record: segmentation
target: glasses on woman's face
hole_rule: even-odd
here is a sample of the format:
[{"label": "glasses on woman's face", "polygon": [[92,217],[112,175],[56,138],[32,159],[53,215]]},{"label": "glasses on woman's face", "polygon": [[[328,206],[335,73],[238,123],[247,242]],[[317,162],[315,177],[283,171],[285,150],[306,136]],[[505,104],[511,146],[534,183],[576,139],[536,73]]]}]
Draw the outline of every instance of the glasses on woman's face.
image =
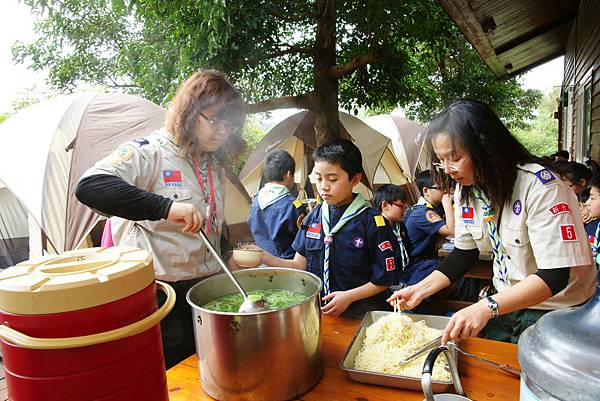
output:
[{"label": "glasses on woman's face", "polygon": [[217,131],[229,135],[238,128],[232,123],[228,121],[224,120],[219,120],[206,116],[203,112],[199,112],[199,114],[204,120],[208,122],[211,127]]},{"label": "glasses on woman's face", "polygon": [[439,162],[433,162],[432,165],[437,168],[441,170],[447,170],[453,172],[458,172],[466,159],[464,156],[461,160],[455,163],[445,162],[447,163]]}]

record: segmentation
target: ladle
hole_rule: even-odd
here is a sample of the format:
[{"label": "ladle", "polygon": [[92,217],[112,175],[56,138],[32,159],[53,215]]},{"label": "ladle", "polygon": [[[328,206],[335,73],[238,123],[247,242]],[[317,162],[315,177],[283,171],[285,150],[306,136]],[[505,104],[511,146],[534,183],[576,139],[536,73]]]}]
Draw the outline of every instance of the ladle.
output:
[{"label": "ladle", "polygon": [[238,311],[240,313],[252,313],[265,311],[269,310],[269,304],[262,298],[254,301],[250,300],[245,290],[241,286],[232,273],[230,272],[222,258],[212,245],[210,241],[202,229],[201,228],[198,234],[202,238],[209,250],[215,258],[224,272],[225,272],[243,296],[244,300]]}]

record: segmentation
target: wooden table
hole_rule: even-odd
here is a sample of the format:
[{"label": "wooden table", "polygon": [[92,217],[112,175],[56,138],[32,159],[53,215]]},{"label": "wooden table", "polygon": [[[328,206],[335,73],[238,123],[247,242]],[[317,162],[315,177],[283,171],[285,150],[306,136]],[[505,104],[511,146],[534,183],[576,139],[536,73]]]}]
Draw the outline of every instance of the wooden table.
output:
[{"label": "wooden table", "polygon": [[[400,400],[407,401],[416,400],[421,401],[424,397],[421,392],[364,384],[352,381],[343,370],[338,367],[360,322],[356,320],[322,316],[323,355],[325,370],[322,379],[312,390],[296,399],[298,401],[387,401]],[[514,401],[519,399],[519,379],[495,368],[461,355],[458,363],[463,386],[468,396],[473,400]],[[194,355],[167,371],[170,401],[192,401],[213,400],[205,394],[200,385],[197,359]],[[472,338],[461,343],[461,348],[466,351],[499,363],[505,363],[518,368],[517,345],[476,338]]]}]

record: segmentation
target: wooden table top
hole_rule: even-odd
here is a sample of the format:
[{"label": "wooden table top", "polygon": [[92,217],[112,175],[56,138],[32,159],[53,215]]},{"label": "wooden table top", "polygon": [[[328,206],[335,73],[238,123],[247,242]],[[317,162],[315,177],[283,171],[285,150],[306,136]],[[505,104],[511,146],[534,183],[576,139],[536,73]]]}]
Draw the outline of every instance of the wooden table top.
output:
[{"label": "wooden table top", "polygon": [[[425,396],[420,392],[360,383],[351,380],[339,365],[361,321],[333,317],[323,316],[322,323],[324,374],[319,383],[309,392],[296,399],[298,401],[331,401],[340,400],[363,401],[417,400],[422,401]],[[500,370],[461,355],[459,361],[459,369],[463,388],[471,400],[515,401],[519,399],[519,379]],[[205,401],[214,400],[203,392],[200,384],[197,357],[193,355],[167,371],[170,401]],[[466,351],[495,362],[508,364],[518,368],[517,345],[476,338],[471,338],[461,343],[461,348]]]}]

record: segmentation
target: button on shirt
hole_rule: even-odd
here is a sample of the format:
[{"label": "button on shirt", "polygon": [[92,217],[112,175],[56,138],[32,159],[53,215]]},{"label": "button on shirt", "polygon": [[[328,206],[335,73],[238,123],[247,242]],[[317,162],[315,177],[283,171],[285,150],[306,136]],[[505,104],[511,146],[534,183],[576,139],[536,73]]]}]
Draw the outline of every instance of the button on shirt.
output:
[{"label": "button on shirt", "polygon": [[[579,215],[576,196],[566,183],[553,173],[536,164],[527,164],[518,167],[517,176],[511,200],[502,210],[499,231],[501,246],[509,277],[506,282],[501,280],[494,269],[494,285],[499,292],[517,283],[540,269],[547,269],[571,267],[569,281],[567,287],[557,294],[533,308],[538,309],[551,310],[580,304],[588,300],[595,291],[595,269],[591,263],[591,254],[582,220]],[[460,202],[460,186],[455,192],[455,203],[462,206],[455,209],[455,247],[466,250],[478,248],[480,252],[492,252],[488,229],[484,219],[481,201],[472,198],[469,204]]]}]

